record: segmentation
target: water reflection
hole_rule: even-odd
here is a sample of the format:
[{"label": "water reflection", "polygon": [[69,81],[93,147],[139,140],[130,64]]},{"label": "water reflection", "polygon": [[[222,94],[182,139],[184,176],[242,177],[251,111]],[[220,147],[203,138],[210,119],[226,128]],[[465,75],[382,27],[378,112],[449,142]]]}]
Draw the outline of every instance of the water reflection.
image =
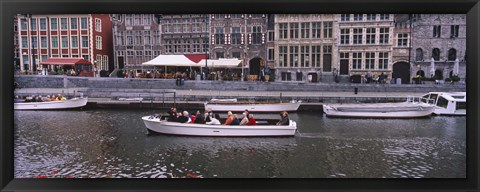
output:
[{"label": "water reflection", "polygon": [[[261,178],[327,178],[331,177],[352,178],[447,177],[466,177],[466,148],[465,135],[466,118],[436,116],[431,118],[406,120],[356,119],[343,119],[327,118],[319,112],[290,114],[290,118],[297,121],[299,133],[294,137],[224,138],[194,137],[163,135],[147,135],[141,116],[150,115],[153,111],[93,110],[89,111],[15,111],[15,178],[30,178],[44,175],[52,177],[101,178],[107,177],[164,178],[178,177]],[[267,114],[265,118],[278,118],[278,114]]]}]

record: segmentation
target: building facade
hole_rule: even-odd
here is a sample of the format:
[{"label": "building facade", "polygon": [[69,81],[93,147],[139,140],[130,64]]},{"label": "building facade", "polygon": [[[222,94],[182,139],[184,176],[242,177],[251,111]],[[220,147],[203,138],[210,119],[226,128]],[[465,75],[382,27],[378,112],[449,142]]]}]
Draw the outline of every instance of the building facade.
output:
[{"label": "building facade", "polygon": [[20,60],[20,71],[26,72],[30,72],[42,70],[42,66],[38,64],[49,57],[66,58],[76,58],[81,57],[95,64],[94,69],[99,71],[102,70],[110,70],[113,68],[112,55],[112,29],[110,16],[107,14],[68,14],[66,15],[17,15],[19,28],[17,33],[18,39],[18,44],[21,55]]},{"label": "building facade", "polygon": [[338,56],[337,47],[337,37],[338,25],[335,15],[331,14],[275,14],[274,47],[275,57],[274,57],[276,81],[305,81],[310,82],[331,81],[332,73],[338,68],[336,62]]},{"label": "building facade", "polygon": [[400,84],[407,84],[411,83],[411,79],[412,69],[411,67],[413,63],[411,59],[410,60],[411,55],[412,43],[412,37],[411,33],[412,25],[411,19],[413,15],[411,14],[395,14],[394,19],[393,38],[394,40],[392,48],[392,73],[391,77],[393,78],[395,83]]},{"label": "building facade", "polygon": [[339,69],[340,76],[348,76],[352,82],[359,82],[370,73],[374,76],[380,76],[382,73],[387,76],[387,81],[391,78],[392,68],[392,49],[394,42],[393,34],[394,32],[393,14],[339,14],[335,15],[339,25],[338,35]]},{"label": "building facade", "polygon": [[[466,70],[466,14],[416,14],[412,20],[413,22],[413,41],[411,59],[414,63],[412,66],[412,72],[411,77],[414,77],[418,74],[422,74],[426,77],[434,77],[437,79],[442,79],[450,77],[453,75],[453,69],[456,61],[458,58],[459,66],[459,72],[458,77],[465,78]],[[431,69],[432,58],[433,58],[435,67],[433,71]]]}]

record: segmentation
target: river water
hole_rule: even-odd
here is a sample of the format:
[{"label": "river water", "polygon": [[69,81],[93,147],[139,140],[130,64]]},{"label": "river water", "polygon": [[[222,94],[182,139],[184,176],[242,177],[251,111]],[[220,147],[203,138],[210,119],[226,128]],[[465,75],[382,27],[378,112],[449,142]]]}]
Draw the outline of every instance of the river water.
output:
[{"label": "river water", "polygon": [[15,131],[14,156],[14,178],[64,177],[83,178],[179,178],[188,177],[211,178],[445,178],[466,178],[466,117],[455,117],[437,116],[419,119],[344,119],[328,118],[320,112],[303,112],[290,114],[291,119],[297,121],[298,133],[293,137],[271,138],[267,137],[247,138],[195,137],[163,135],[159,134],[148,135],[141,118],[159,111],[147,110],[79,110],[75,111],[15,111],[14,117]]}]

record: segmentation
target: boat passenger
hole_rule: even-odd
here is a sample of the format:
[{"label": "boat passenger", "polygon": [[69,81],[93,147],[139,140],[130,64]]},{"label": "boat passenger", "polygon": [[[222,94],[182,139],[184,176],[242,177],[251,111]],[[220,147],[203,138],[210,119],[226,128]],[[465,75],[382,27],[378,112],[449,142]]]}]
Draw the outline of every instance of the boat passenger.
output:
[{"label": "boat passenger", "polygon": [[14,102],[16,103],[20,103],[25,102],[25,100],[20,98],[19,98],[18,94],[17,96],[15,96]]},{"label": "boat passenger", "polygon": [[256,121],[253,116],[253,114],[249,114],[248,123],[245,125],[256,125]]},{"label": "boat passenger", "polygon": [[190,120],[188,116],[188,112],[186,111],[182,112],[184,113],[180,113],[180,116],[178,118],[178,122],[181,123],[189,123],[189,119]]},{"label": "boat passenger", "polygon": [[176,108],[171,108],[169,112],[168,111],[169,116],[168,121],[173,122],[177,122],[177,113]]},{"label": "boat passenger", "polygon": [[239,119],[238,118],[237,114],[233,114],[232,123],[231,121],[230,125],[239,125],[240,123]]},{"label": "boat passenger", "polygon": [[239,125],[246,125],[247,124],[249,120],[247,116],[247,114],[248,113],[244,112],[242,114],[242,120],[241,120]]},{"label": "boat passenger", "polygon": [[210,118],[211,120],[210,122],[206,122],[206,124],[211,125],[221,125],[221,124],[219,120],[220,118],[218,114],[215,114],[215,117]]},{"label": "boat passenger", "polygon": [[41,98],[43,102],[46,102],[51,101],[50,96],[48,95],[45,97],[43,97]]},{"label": "boat passenger", "polygon": [[25,102],[33,102],[33,100],[34,96],[30,96],[32,97],[27,97],[25,98]]},{"label": "boat passenger", "polygon": [[[190,122],[188,123],[195,123],[196,117],[196,115],[192,113],[193,114],[189,116],[191,117],[188,118],[190,118]],[[198,111],[197,111],[198,113],[200,112]]]},{"label": "boat passenger", "polygon": [[213,119],[213,114],[211,110],[208,110],[205,114],[205,122],[210,122],[211,120],[212,117]]},{"label": "boat passenger", "polygon": [[196,119],[195,119],[194,123],[200,124],[204,124],[205,123],[204,120],[204,116],[199,112],[201,111],[197,111],[196,115]]},{"label": "boat passenger", "polygon": [[50,99],[52,100],[50,101],[55,101],[56,99],[55,95],[53,93]]},{"label": "boat passenger", "polygon": [[281,118],[279,122],[278,121],[277,125],[289,125],[289,120],[288,113],[285,111],[284,111],[280,113]]},{"label": "boat passenger", "polygon": [[228,111],[227,116],[227,118],[225,122],[225,125],[230,125],[233,119],[233,116],[231,111]]}]

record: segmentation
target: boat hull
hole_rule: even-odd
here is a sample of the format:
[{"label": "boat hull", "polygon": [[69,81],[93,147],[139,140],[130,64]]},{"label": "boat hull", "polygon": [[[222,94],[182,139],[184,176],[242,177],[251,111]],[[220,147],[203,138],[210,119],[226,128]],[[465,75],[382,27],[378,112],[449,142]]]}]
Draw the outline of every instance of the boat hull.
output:
[{"label": "boat hull", "polygon": [[208,102],[203,104],[206,110],[218,111],[226,111],[239,112],[243,111],[247,109],[250,112],[276,112],[287,111],[291,112],[293,111],[297,111],[301,103],[299,102],[282,103],[260,104],[250,104],[246,103],[242,104],[242,103],[237,104],[233,103],[208,103]]},{"label": "boat hull", "polygon": [[292,120],[288,126],[270,125],[241,126],[239,125],[216,125],[198,124],[184,123],[168,122],[157,117],[145,116],[141,118],[148,130],[158,133],[165,134],[177,135],[196,136],[211,136],[232,137],[236,137],[269,136],[294,136],[296,131],[296,123]]},{"label": "boat hull", "polygon": [[46,110],[65,109],[69,109],[82,107],[86,105],[88,100],[85,96],[84,98],[75,98],[67,100],[62,101],[58,101],[38,102],[32,102],[18,103],[14,103],[14,109],[17,110]]},{"label": "boat hull", "polygon": [[323,105],[323,110],[325,114],[329,117],[337,117],[360,118],[417,118],[430,116],[433,113],[435,106],[423,103],[416,103],[406,102],[404,103],[388,103],[366,104],[353,104]]}]

